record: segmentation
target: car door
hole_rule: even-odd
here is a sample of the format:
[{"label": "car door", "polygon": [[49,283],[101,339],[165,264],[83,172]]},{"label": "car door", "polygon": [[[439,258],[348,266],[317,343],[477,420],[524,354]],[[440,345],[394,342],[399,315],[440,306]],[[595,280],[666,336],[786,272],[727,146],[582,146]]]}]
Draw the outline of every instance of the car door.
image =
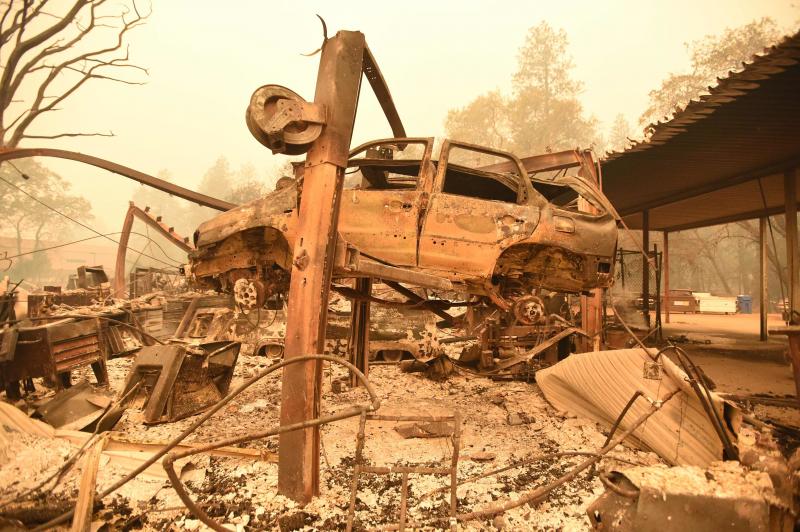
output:
[{"label": "car door", "polygon": [[[351,159],[347,173],[342,197],[339,224],[339,232],[346,241],[364,254],[395,266],[415,266],[417,261],[417,241],[421,208],[425,195],[423,183],[427,174],[433,172],[429,167],[430,147],[427,138],[420,148],[420,158],[404,159],[383,159],[375,157],[376,149],[371,150],[366,157]],[[403,151],[412,150],[412,145]]]},{"label": "car door", "polygon": [[[418,265],[423,269],[436,270],[453,278],[491,275],[500,252],[512,243],[528,237],[536,227],[540,213],[539,207],[531,202],[532,192],[523,175],[521,165],[512,155],[462,143],[444,142],[432,193],[424,217],[420,236]],[[488,163],[499,161],[513,170],[509,172],[492,172]]]}]

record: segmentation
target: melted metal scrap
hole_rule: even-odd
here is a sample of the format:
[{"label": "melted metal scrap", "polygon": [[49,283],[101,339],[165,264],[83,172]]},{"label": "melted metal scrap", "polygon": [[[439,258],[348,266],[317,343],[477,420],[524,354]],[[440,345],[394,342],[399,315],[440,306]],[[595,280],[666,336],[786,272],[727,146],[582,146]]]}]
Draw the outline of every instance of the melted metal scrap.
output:
[{"label": "melted metal scrap", "polygon": [[141,408],[145,423],[152,424],[176,421],[203,411],[223,398],[228,391],[241,344],[237,342],[214,342],[194,347],[177,344],[143,347],[131,368],[124,390],[125,394],[141,381],[140,389],[133,401],[133,405]]},{"label": "melted metal scrap", "polygon": [[586,510],[594,528],[616,532],[643,531],[663,532],[691,530],[770,531],[792,530],[794,520],[790,511],[789,501],[781,499],[776,492],[769,474],[762,471],[753,471],[734,461],[713,463],[706,471],[696,467],[678,467],[668,468],[661,466],[637,467],[601,474],[601,479],[608,489]]}]

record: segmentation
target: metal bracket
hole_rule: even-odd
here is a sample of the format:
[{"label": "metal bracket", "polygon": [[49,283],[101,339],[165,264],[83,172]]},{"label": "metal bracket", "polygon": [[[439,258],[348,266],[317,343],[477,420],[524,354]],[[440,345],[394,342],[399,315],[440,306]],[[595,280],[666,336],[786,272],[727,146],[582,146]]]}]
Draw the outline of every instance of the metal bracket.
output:
[{"label": "metal bracket", "polygon": [[319,137],[326,122],[326,109],[323,104],[307,102],[294,91],[278,85],[265,85],[256,90],[253,94],[246,113],[246,121],[248,128],[255,138],[274,153],[284,153],[290,155],[305,153],[310,147],[311,143]]},{"label": "metal bracket", "polygon": [[271,149],[276,150],[285,149],[284,133],[287,127],[296,123],[302,123],[320,125],[325,125],[325,118],[324,105],[294,100],[282,99],[275,102],[276,112],[267,117],[265,113],[256,115],[254,119],[267,137]]}]

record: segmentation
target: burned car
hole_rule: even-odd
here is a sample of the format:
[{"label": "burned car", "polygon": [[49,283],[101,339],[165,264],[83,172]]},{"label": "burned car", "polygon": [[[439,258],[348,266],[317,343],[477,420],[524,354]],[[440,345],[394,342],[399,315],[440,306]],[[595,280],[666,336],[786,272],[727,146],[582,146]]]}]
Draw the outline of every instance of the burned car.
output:
[{"label": "burned car", "polygon": [[[488,298],[494,305],[509,311],[517,299],[542,290],[576,294],[612,284],[618,217],[606,198],[586,176],[568,174],[567,167],[554,166],[532,173],[516,155],[456,141],[444,141],[436,158],[433,138],[394,138],[365,143],[351,151],[342,191],[334,278],[372,277]],[[302,176],[264,197],[224,213],[202,224],[194,234],[195,251],[190,254],[189,273],[198,284],[224,291],[233,291],[239,302],[252,307],[262,304],[268,297],[287,291],[298,219],[298,195],[302,202]]]}]

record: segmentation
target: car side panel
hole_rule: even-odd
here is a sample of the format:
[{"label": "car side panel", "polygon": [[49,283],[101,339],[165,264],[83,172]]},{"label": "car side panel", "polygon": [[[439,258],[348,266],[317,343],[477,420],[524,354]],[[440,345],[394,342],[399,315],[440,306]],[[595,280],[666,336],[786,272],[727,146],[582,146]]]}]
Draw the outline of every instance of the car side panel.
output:
[{"label": "car side panel", "polygon": [[423,193],[416,190],[345,190],[342,195],[338,231],[347,242],[362,252],[397,266],[412,266],[416,265],[417,239],[421,198]]},{"label": "car side panel", "polygon": [[515,242],[528,238],[533,232],[539,221],[539,207],[513,204],[442,193],[436,193],[431,196],[420,237],[418,264],[420,268],[477,277],[487,277],[491,275],[497,258],[503,250]]}]

